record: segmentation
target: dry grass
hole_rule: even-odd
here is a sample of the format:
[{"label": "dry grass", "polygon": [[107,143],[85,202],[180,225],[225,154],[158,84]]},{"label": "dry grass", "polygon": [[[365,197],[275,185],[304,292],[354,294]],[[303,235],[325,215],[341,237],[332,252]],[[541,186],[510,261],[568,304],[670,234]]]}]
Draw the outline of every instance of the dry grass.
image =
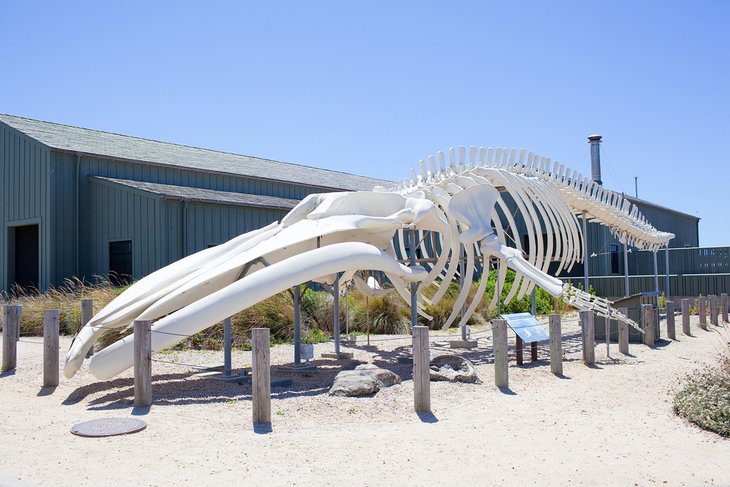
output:
[{"label": "dry grass", "polygon": [[107,280],[95,285],[91,285],[78,279],[66,279],[62,285],[41,293],[16,289],[8,296],[0,296],[0,305],[14,304],[22,305],[21,335],[43,335],[43,316],[45,310],[56,309],[60,310],[60,334],[70,335],[75,334],[81,326],[81,299],[90,298],[94,300],[94,308],[97,312],[125,289],[112,286]]}]

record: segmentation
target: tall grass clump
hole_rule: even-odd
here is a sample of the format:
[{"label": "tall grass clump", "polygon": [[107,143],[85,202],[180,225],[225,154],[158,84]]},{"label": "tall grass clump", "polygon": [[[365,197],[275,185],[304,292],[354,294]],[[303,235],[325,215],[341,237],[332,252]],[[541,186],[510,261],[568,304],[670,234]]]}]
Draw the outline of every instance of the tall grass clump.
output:
[{"label": "tall grass clump", "polygon": [[125,288],[114,287],[106,280],[100,280],[99,284],[90,284],[76,278],[66,279],[60,286],[51,288],[47,291],[41,293],[37,291],[20,288],[15,288],[10,295],[0,296],[0,306],[11,304],[22,305],[22,312],[20,329],[21,335],[31,335],[39,336],[43,334],[43,319],[45,310],[56,309],[60,310],[60,334],[71,335],[78,331],[81,321],[81,299],[90,298],[94,300],[94,308],[97,312],[122,292]]}]

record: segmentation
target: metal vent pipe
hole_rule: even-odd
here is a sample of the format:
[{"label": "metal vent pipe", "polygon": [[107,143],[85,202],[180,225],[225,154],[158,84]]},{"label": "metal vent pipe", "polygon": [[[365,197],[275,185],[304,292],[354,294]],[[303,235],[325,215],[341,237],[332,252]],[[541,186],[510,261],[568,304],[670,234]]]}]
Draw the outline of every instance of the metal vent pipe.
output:
[{"label": "metal vent pipe", "polygon": [[602,136],[598,135],[592,135],[587,137],[590,144],[591,163],[592,171],[592,180],[598,184],[602,185],[601,173],[600,154],[600,144],[602,140]]}]

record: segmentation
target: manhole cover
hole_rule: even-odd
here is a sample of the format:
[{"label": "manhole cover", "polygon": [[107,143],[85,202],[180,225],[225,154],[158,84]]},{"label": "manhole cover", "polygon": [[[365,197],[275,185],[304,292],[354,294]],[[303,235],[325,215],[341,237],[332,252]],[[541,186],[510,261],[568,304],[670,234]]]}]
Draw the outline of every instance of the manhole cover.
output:
[{"label": "manhole cover", "polygon": [[130,418],[107,418],[103,419],[93,420],[76,424],[71,429],[71,433],[84,437],[102,437],[120,435],[134,433],[142,430],[146,428],[146,423],[141,420]]}]

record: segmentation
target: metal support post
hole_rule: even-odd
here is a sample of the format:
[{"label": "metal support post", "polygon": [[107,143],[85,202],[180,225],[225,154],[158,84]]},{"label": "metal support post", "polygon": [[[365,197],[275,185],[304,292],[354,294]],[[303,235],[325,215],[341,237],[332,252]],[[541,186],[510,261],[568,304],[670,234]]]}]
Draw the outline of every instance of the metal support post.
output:
[{"label": "metal support post", "polygon": [[232,327],[231,318],[229,317],[224,320],[224,376],[231,376],[232,372],[232,337],[231,335],[232,331]]},{"label": "metal support post", "polygon": [[669,258],[669,245],[667,244],[665,251],[665,275],[666,273],[665,282],[665,296],[667,300],[671,300],[670,285],[670,281]]},{"label": "metal support post", "polygon": [[654,282],[655,292],[659,293],[660,292],[659,287],[658,272],[657,253],[656,249],[653,253],[654,276]]},{"label": "metal support post", "polygon": [[628,297],[630,294],[629,277],[628,254],[628,246],[625,242],[623,245],[624,263],[624,285],[625,297]]},{"label": "metal support post", "polygon": [[[411,293],[411,325],[413,330],[418,324],[418,304],[417,300],[418,284],[417,282],[412,282],[410,291]],[[410,267],[416,267],[416,229],[411,229],[409,233]]]},{"label": "metal support post", "polygon": [[588,266],[589,262],[588,247],[587,220],[587,213],[584,211],[582,215],[583,217],[582,221],[583,239],[583,253],[584,275],[584,291],[587,292],[589,291],[589,271]]},{"label": "metal support post", "polygon": [[301,293],[301,289],[299,284],[292,289],[294,313],[294,365],[301,365],[301,299],[300,301]]},{"label": "metal support post", "polygon": [[339,292],[339,275],[337,275],[333,286],[334,306],[333,304],[334,324],[334,342],[335,354],[340,355],[340,327]]}]

